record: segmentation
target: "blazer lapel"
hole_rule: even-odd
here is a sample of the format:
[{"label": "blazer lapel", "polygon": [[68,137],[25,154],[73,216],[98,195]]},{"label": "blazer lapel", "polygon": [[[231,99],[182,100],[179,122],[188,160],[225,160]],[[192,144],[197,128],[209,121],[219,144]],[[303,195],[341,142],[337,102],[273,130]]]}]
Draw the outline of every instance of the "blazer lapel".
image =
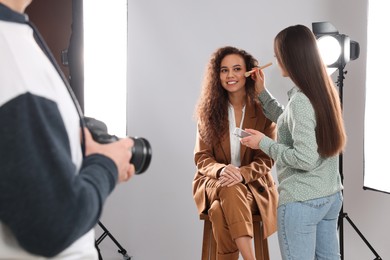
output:
[{"label": "blazer lapel", "polygon": [[226,160],[226,164],[230,164],[231,160],[230,143],[230,131],[226,131],[228,132],[225,134],[221,143],[221,147],[224,154]]},{"label": "blazer lapel", "polygon": [[[255,109],[251,102],[248,101],[245,110],[245,115],[242,128],[245,130],[245,128],[249,128],[254,129],[256,128],[257,118]],[[240,159],[242,163],[243,159],[245,153],[249,148],[243,145],[241,145],[240,152]]]}]

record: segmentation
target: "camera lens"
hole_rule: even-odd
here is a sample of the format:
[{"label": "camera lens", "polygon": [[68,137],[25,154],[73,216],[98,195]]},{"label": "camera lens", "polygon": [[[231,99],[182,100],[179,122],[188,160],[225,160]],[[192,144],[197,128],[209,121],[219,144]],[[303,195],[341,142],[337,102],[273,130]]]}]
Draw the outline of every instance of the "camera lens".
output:
[{"label": "camera lens", "polygon": [[130,163],[134,164],[135,168],[135,174],[140,174],[146,171],[151,161],[152,151],[150,144],[145,138],[135,137],[130,137],[134,140],[134,145],[132,149],[132,159],[131,157]]}]

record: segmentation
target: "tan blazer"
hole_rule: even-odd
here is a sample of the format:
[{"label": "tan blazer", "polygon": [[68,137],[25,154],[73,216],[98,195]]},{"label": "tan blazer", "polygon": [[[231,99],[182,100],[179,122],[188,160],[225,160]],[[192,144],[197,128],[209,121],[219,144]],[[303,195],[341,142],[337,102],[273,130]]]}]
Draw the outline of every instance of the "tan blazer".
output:
[{"label": "tan blazer", "polygon": [[[253,194],[261,215],[263,224],[263,234],[266,238],[277,231],[277,220],[276,215],[278,199],[278,195],[274,180],[271,174],[271,169],[274,161],[259,149],[255,150],[241,145],[241,165],[240,170],[248,187]],[[208,179],[212,178],[217,179],[217,172],[231,162],[230,141],[228,130],[221,142],[214,146],[210,146],[203,142],[198,133],[196,139],[196,143],[194,151],[194,157],[197,168],[193,182],[193,195],[199,214],[207,211],[210,205],[206,204],[207,200],[205,190],[205,185]],[[276,125],[266,118],[261,109],[255,110],[254,106],[247,102],[242,129],[249,128],[258,130],[275,140],[276,134]]]}]

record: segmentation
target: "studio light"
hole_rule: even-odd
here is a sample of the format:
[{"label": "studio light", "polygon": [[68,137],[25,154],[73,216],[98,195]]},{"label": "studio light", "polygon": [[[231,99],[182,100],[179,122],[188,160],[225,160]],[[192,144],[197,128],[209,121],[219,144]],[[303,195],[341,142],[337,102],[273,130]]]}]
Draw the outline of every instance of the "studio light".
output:
[{"label": "studio light", "polygon": [[317,39],[317,43],[322,57],[324,61],[328,68],[343,69],[347,63],[358,58],[360,53],[360,47],[358,42],[350,40],[349,36],[342,34],[329,22],[316,22],[312,24],[312,28],[313,32]]}]

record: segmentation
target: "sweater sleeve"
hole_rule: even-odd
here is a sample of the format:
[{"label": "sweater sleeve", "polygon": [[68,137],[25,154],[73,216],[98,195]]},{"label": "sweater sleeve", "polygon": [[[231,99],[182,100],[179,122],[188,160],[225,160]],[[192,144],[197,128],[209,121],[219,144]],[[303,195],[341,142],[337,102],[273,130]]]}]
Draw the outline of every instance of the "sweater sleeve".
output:
[{"label": "sweater sleeve", "polygon": [[0,178],[0,221],[9,227],[19,243],[23,248],[31,253],[49,257],[54,256],[62,251],[96,225],[101,214],[104,201],[114,188],[117,180],[117,168],[112,160],[104,156],[95,154],[85,158],[79,171],[72,160],[69,138],[59,110],[54,101],[27,93],[19,96],[0,106],[0,163],[1,167]]},{"label": "sweater sleeve", "polygon": [[276,123],[279,117],[283,112],[284,111],[284,107],[275,99],[267,89],[265,89],[265,90],[261,92],[258,98],[263,108],[263,109],[265,116],[273,122]]}]

